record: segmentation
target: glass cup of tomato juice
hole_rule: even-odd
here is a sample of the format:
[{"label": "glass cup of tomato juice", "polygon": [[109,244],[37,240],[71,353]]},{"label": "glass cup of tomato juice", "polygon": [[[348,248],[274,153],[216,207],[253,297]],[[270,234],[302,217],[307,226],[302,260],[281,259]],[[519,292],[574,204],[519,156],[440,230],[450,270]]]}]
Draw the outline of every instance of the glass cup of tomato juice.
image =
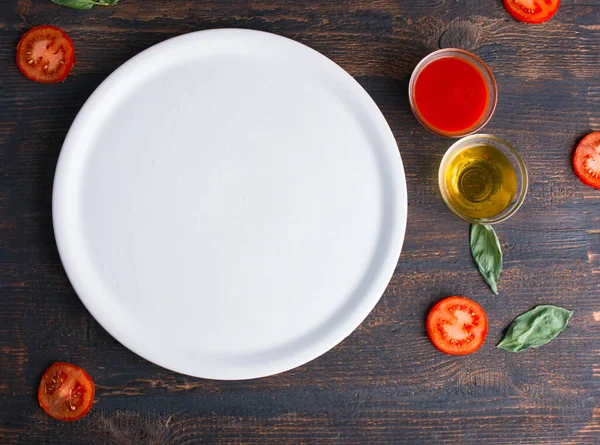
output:
[{"label": "glass cup of tomato juice", "polygon": [[495,111],[498,95],[496,82],[491,71],[483,61],[472,53],[460,49],[448,48],[433,52],[421,60],[412,73],[409,84],[409,99],[412,110],[418,121],[426,128],[437,135],[456,138],[475,133],[487,124]]}]

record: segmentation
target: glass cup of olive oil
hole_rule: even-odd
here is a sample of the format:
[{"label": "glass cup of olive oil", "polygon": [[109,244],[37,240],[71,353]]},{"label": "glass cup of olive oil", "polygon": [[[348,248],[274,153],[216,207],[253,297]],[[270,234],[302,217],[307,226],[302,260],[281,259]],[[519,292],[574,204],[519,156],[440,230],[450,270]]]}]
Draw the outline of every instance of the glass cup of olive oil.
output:
[{"label": "glass cup of olive oil", "polygon": [[495,136],[483,134],[475,134],[460,139],[449,148],[442,160],[439,171],[439,185],[442,196],[449,209],[468,222],[480,224],[491,224],[504,221],[516,212],[525,199],[528,183],[527,170],[521,158],[511,145]]}]

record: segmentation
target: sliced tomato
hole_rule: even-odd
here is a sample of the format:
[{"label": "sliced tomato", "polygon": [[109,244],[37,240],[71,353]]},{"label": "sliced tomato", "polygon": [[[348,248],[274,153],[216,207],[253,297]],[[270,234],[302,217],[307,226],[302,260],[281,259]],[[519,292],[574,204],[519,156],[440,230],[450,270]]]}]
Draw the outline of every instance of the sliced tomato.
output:
[{"label": "sliced tomato", "polygon": [[38,26],[25,33],[18,44],[16,59],[18,67],[25,76],[31,80],[42,83],[53,83],[64,81],[70,72],[75,62],[73,43],[68,35],[61,29],[53,26]]},{"label": "sliced tomato", "polygon": [[95,390],[93,382],[90,376],[82,369],[72,364],[61,362],[56,362],[47,369],[42,376],[38,392],[38,400],[41,407],[52,417],[58,420],[67,421],[74,421],[79,419],[85,415],[91,408],[94,398]]},{"label": "sliced tomato", "polygon": [[461,296],[453,296],[441,299],[430,311],[426,323],[427,334],[433,345],[442,352],[453,355],[464,355],[472,353],[478,349],[484,342],[488,329],[487,317],[481,306],[473,301]]},{"label": "sliced tomato", "polygon": [[592,132],[580,141],[576,149],[573,158],[573,165],[575,172],[582,182],[597,189],[600,189],[600,132]]},{"label": "sliced tomato", "polygon": [[529,23],[541,23],[547,21],[555,14],[558,9],[560,4],[560,0],[502,0],[507,11],[517,20]]}]

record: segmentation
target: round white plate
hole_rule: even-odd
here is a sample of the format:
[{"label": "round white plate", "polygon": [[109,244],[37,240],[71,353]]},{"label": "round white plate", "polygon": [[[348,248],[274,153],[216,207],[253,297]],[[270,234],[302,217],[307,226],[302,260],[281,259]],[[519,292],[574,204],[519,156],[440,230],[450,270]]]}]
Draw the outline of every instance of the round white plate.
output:
[{"label": "round white plate", "polygon": [[388,284],[398,260],[406,226],[407,200],[404,172],[395,140],[384,118],[371,98],[350,75],[324,56],[297,42],[267,33],[245,30],[211,30],[184,35],[161,43],[137,55],[109,76],[94,92],[75,119],[63,146],[55,177],[53,200],[54,229],[61,259],[77,294],[102,327],[128,348],[156,364],[184,374],[213,379],[245,379],[271,375],[299,366],[321,355],[349,335],[371,311]]}]

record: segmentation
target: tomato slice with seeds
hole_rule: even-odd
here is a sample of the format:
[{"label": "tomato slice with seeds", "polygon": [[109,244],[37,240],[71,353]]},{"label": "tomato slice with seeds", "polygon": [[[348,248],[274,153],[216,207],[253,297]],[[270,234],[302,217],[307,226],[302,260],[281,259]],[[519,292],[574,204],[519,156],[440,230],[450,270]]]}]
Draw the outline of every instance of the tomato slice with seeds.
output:
[{"label": "tomato slice with seeds", "polygon": [[441,299],[430,311],[426,323],[427,334],[433,345],[442,352],[453,355],[464,355],[473,353],[483,344],[488,330],[488,324],[486,314],[480,305],[471,300],[461,296],[453,296]]},{"label": "tomato slice with seeds", "polygon": [[45,25],[33,28],[23,35],[17,47],[16,61],[19,68],[24,75],[31,80],[42,83],[56,83],[65,80],[75,63],[73,43],[70,38],[64,31],[57,27]]},{"label": "tomato slice with seeds", "polygon": [[56,362],[47,369],[42,376],[38,392],[38,400],[41,407],[52,417],[58,420],[67,421],[74,421],[79,419],[85,415],[91,408],[94,398],[95,390],[93,382],[90,376],[82,369],[72,364],[61,362]]},{"label": "tomato slice with seeds", "polygon": [[576,149],[573,158],[573,165],[575,172],[582,182],[597,189],[600,189],[600,132],[592,132],[580,141]]},{"label": "tomato slice with seeds", "polygon": [[517,20],[529,23],[541,23],[547,21],[555,14],[558,9],[560,4],[560,0],[503,0],[504,6],[509,13]]}]

